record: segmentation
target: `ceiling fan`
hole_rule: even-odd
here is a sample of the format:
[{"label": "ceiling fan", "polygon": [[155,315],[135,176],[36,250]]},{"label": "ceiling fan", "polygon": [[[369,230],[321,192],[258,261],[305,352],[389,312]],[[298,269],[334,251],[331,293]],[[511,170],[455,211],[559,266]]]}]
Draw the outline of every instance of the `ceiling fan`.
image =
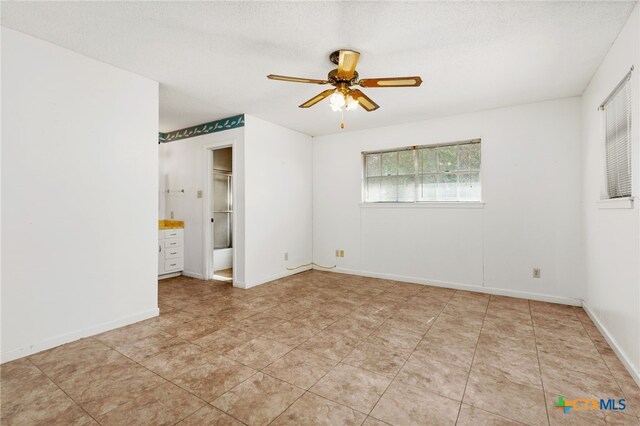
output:
[{"label": "ceiling fan", "polygon": [[335,87],[324,91],[300,105],[299,108],[308,108],[329,97],[331,109],[335,111],[353,110],[359,105],[369,112],[374,111],[380,107],[360,90],[350,88],[356,85],[367,88],[384,87],[419,87],[423,80],[418,76],[365,79],[359,79],[359,75],[355,70],[361,53],[351,50],[342,49],[331,53],[329,57],[330,61],[338,66],[337,69],[330,71],[326,80],[302,78],[270,74],[267,78],[275,80],[323,85],[329,84]]}]

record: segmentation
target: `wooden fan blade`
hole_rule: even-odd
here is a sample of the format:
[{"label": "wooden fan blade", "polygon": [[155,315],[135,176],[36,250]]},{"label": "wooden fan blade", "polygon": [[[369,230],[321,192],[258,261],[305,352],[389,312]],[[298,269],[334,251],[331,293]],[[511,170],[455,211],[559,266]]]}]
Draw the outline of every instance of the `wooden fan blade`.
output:
[{"label": "wooden fan blade", "polygon": [[421,86],[422,80],[419,76],[413,76],[409,77],[398,77],[386,78],[368,79],[364,79],[360,80],[358,84],[362,87],[416,87]]},{"label": "wooden fan blade", "polygon": [[337,76],[342,79],[349,80],[353,78],[356,67],[359,59],[360,53],[355,51],[349,50],[340,50],[339,57]]},{"label": "wooden fan blade", "polygon": [[298,106],[301,108],[308,108],[314,105],[332,94],[335,90],[336,89],[329,89],[319,93],[319,94],[300,105]]},{"label": "wooden fan blade", "polygon": [[266,77],[273,80],[302,83],[320,84],[321,85],[329,83],[327,80],[322,80],[302,78],[270,74]]},{"label": "wooden fan blade", "polygon": [[379,106],[361,91],[357,89],[350,91],[351,96],[358,101],[358,102],[366,111],[370,112],[375,110],[379,108]]}]

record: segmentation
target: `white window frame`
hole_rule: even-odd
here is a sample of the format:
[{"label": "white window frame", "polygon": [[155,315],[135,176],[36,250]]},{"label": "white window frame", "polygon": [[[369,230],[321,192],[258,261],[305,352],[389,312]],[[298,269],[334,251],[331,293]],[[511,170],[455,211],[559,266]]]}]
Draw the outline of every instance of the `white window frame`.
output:
[{"label": "white window frame", "polygon": [[[451,200],[419,200],[418,193],[419,180],[424,175],[419,168],[419,154],[421,149],[472,144],[478,144],[482,147],[480,138],[450,142],[401,147],[390,149],[361,152],[361,207],[374,208],[412,208],[416,207],[451,208],[483,208],[484,205],[482,191],[482,186],[480,190],[480,200],[465,200],[461,201]],[[416,151],[414,171],[415,196],[413,201],[367,201],[367,180],[372,177],[367,176],[367,165],[366,163],[367,155],[399,152],[410,150]],[[481,148],[480,159],[480,169],[478,170],[480,186],[482,184],[482,150]]]}]

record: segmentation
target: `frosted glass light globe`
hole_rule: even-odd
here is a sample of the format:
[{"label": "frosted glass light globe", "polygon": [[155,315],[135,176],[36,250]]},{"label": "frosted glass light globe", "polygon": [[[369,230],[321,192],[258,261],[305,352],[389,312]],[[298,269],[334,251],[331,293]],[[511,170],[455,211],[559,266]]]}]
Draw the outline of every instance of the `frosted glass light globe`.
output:
[{"label": "frosted glass light globe", "polygon": [[334,106],[340,108],[344,107],[346,103],[345,96],[341,93],[336,92],[332,94],[329,98],[330,104],[332,106],[332,110]]},{"label": "frosted glass light globe", "polygon": [[351,96],[352,95],[347,95],[346,100],[346,109],[348,110],[352,110],[356,109],[358,105],[358,101]]}]

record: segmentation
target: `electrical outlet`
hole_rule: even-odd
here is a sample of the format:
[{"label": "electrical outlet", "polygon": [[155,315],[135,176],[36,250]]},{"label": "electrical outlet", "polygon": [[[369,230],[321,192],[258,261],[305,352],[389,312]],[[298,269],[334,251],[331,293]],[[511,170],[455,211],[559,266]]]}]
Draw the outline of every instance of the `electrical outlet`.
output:
[{"label": "electrical outlet", "polygon": [[340,256],[338,257],[344,257],[344,250],[340,250]]},{"label": "electrical outlet", "polygon": [[170,219],[174,219],[174,213],[172,210],[170,213]]},{"label": "electrical outlet", "polygon": [[284,254],[284,260],[287,261],[288,261],[288,254],[286,251]]},{"label": "electrical outlet", "polygon": [[541,272],[540,268],[533,268],[533,278],[540,278],[541,274]]},{"label": "electrical outlet", "polygon": [[198,190],[197,193],[197,198],[199,199],[203,198],[203,192],[202,190]]},{"label": "electrical outlet", "polygon": [[340,250],[338,249],[336,249],[335,253],[335,257],[340,257]]}]

